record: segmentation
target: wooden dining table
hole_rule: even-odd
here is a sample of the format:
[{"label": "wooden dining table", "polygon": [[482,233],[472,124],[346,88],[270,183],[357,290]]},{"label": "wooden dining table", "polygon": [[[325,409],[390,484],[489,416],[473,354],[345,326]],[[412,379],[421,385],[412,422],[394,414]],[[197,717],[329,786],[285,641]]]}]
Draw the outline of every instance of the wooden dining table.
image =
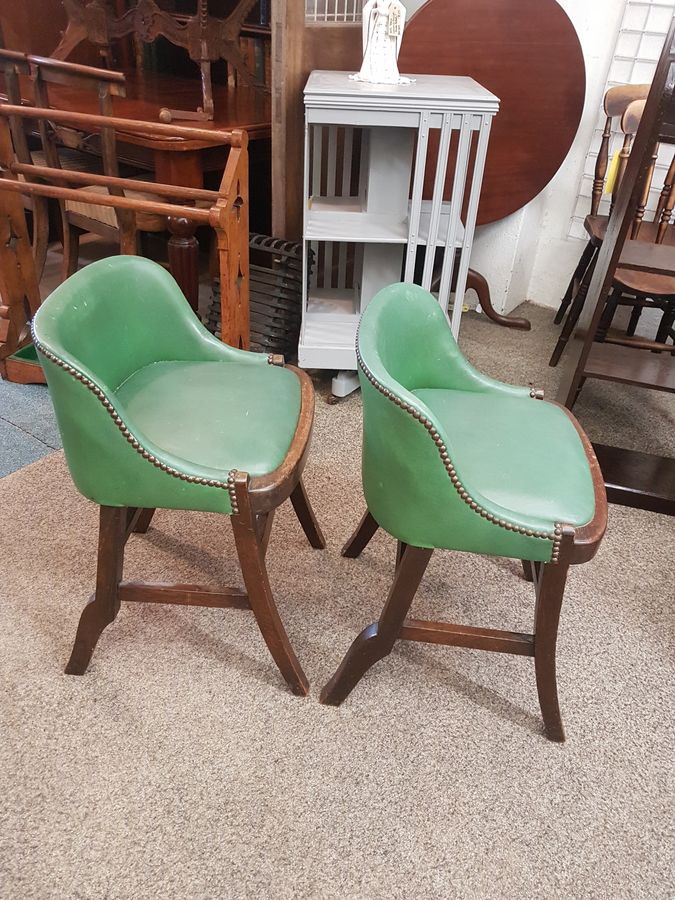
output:
[{"label": "wooden dining table", "polygon": [[[125,134],[119,130],[117,150],[120,161],[153,171],[158,182],[198,188],[203,187],[206,172],[222,171],[229,147],[200,141]],[[254,171],[257,158],[268,159],[271,130],[271,102],[269,93],[243,86],[213,85],[215,116],[213,120],[182,120],[175,116],[171,119],[175,124],[193,125],[210,130],[244,129],[248,134]],[[114,97],[114,114],[119,117],[159,123],[161,109],[196,110],[201,98],[200,80],[161,73],[132,70],[126,73],[126,97]],[[98,98],[90,91],[62,85],[52,85],[49,92],[51,105],[69,111],[95,114],[99,112]],[[27,99],[32,96],[31,85],[27,82],[22,87],[22,95]]]}]

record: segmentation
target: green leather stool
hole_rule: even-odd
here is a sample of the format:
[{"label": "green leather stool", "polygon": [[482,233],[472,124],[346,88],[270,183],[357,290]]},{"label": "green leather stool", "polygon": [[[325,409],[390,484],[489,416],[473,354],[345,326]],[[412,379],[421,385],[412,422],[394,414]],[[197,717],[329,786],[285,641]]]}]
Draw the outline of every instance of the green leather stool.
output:
[{"label": "green leather stool", "polygon": [[[353,643],[337,671],[321,693],[322,702],[338,706],[375,662],[389,654],[397,638],[533,656],[540,704],[548,736],[554,740],[565,740],[557,696],[555,659],[558,622],[569,565],[588,561],[596,552],[606,527],[607,505],[603,480],[590,443],[574,418],[563,406],[543,401],[540,392],[495,381],[474,369],[460,353],[443,312],[434,297],[415,285],[397,283],[378,293],[362,315],[357,341],[357,357],[363,397],[363,487],[368,509],[342,555],[356,558],[380,526],[399,541],[395,579],[379,621],[365,628]],[[434,548],[522,559],[525,577],[536,584],[536,605],[534,635],[405,619]]]},{"label": "green leather stool", "polygon": [[[33,320],[33,338],[46,374],[71,475],[79,492],[101,506],[96,592],[82,613],[67,673],[84,674],[102,630],[115,619],[122,600],[252,609],[273,658],[294,694],[306,695],[309,684],[290,644],[272,596],[264,561],[275,508],[289,497],[312,547],[326,546],[300,481],[310,442],[315,392],[307,375],[283,363],[283,358],[246,352],[221,343],[199,323],[173,278],[161,266],[140,257],[120,256],[93,263],[64,282],[43,304]],[[123,549],[131,532],[145,532],[157,507],[216,512],[230,516],[246,591],[189,585],[146,585],[122,581]]]}]

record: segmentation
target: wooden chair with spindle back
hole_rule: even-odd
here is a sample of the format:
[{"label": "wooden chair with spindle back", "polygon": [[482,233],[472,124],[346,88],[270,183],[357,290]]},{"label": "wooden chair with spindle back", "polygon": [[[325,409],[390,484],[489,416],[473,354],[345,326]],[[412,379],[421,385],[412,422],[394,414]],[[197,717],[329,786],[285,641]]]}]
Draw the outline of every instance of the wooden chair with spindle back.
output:
[{"label": "wooden chair with spindle back", "polygon": [[[643,345],[651,342],[633,338],[643,308],[656,308],[663,312],[655,339],[656,344],[663,344],[671,337],[675,315],[675,276],[637,271],[619,267],[615,273],[613,289],[606,303],[597,333],[597,339],[629,345]],[[648,203],[660,147],[657,143],[653,149],[642,189],[642,195],[631,226],[630,239],[647,241],[657,244],[675,244],[675,228],[670,224],[675,200],[675,152],[672,156],[652,222],[644,222],[645,211]],[[632,306],[632,313],[626,334],[629,340],[607,334],[618,306]],[[622,127],[636,132],[647,101],[643,99],[632,102],[624,114]]]},{"label": "wooden chair with spindle back", "polygon": [[[561,323],[567,310],[580,291],[584,277],[591,265],[604,238],[609,215],[600,215],[599,210],[609,166],[609,152],[615,120],[621,120],[628,107],[632,102],[646,98],[650,85],[621,85],[610,88],[605,94],[603,108],[606,118],[595,166],[591,197],[591,213],[584,219],[584,227],[589,236],[589,241],[580,258],[554,320],[556,324]],[[623,144],[619,153],[616,175],[611,195],[610,212],[625,169],[635,133],[624,132]]]},{"label": "wooden chair with spindle back", "polygon": [[[596,339],[657,350],[661,349],[671,335],[675,314],[675,276],[635,271],[619,267],[614,277],[613,288],[607,300],[596,335]],[[641,196],[630,230],[629,239],[661,244],[675,244],[675,228],[670,222],[675,201],[675,154],[671,160],[652,222],[644,220],[653,180],[659,149],[658,144],[653,147],[649,165],[645,173]],[[597,258],[597,252],[583,278],[551,357],[550,365],[556,365],[580,317]],[[630,102],[621,119],[621,129],[629,140],[624,140],[624,147],[628,148],[627,158],[647,100],[640,99]],[[645,307],[662,311],[661,321],[654,341],[634,337],[640,316]],[[625,336],[607,335],[618,306],[630,306],[632,310]],[[626,168],[624,163],[619,169],[618,178]],[[601,234],[603,240],[607,225],[605,221]]]},{"label": "wooden chair with spindle back", "polygon": [[[669,333],[670,285],[664,275],[656,279],[621,270],[614,286],[618,289],[610,295],[598,338],[602,340],[606,335],[618,306],[631,306],[633,310],[626,332],[629,338],[633,337],[642,311],[646,306],[662,310],[664,315],[656,337],[657,343],[665,340]],[[670,225],[669,199],[675,174],[675,166],[671,163],[662,188],[655,216],[652,222],[643,221],[651,189],[659,149],[655,146],[642,189],[642,195],[631,229],[630,239],[660,243],[675,243],[675,232]],[[598,254],[607,229],[608,216],[586,216],[586,227],[590,235],[591,259],[577,289],[549,362],[550,367],[557,365],[581,315],[585,303]],[[634,136],[639,124],[645,102],[642,98],[629,102],[621,118],[620,126],[624,136],[610,210],[624,172]]]}]

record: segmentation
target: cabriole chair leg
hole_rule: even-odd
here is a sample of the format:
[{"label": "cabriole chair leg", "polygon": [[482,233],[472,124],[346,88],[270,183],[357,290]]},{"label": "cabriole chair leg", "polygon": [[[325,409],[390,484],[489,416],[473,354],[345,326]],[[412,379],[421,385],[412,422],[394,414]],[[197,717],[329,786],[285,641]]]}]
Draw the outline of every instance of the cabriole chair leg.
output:
[{"label": "cabriole chair leg", "polygon": [[433,551],[429,549],[407,546],[397,566],[394,581],[379,620],[365,628],[354,641],[336,672],[320,693],[320,703],[339,706],[370,668],[378,661],[390,653],[401,631],[404,621]]},{"label": "cabriole chair leg", "polygon": [[87,668],[94,650],[103,631],[116,618],[120,605],[118,590],[122,575],[125,538],[127,526],[127,509],[123,507],[111,507],[101,506],[98,551],[96,591],[85,607],[81,615],[71,656],[65,670],[66,674],[83,675]]}]

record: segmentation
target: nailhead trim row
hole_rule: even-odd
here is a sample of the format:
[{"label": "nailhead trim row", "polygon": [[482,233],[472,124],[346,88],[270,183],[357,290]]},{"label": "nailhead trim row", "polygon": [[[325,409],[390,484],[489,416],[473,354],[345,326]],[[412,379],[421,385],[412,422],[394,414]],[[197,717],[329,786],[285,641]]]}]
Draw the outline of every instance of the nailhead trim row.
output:
[{"label": "nailhead trim row", "polygon": [[530,397],[534,399],[540,400],[544,400],[544,393],[543,389],[539,389],[531,388],[530,391]]},{"label": "nailhead trim row", "polygon": [[121,433],[136,452],[155,467],[171,476],[187,482],[226,490],[230,497],[233,513],[238,513],[238,508],[235,491],[235,478],[236,470],[231,470],[225,482],[217,480],[188,475],[173,468],[157,458],[140,443],[129,430],[103,391],[89,379],[76,369],[65,362],[42,345],[32,331],[33,344],[45,357],[71,375],[97,397],[106,410]]},{"label": "nailhead trim row", "polygon": [[432,438],[439,452],[441,459],[453,486],[461,498],[469,507],[483,518],[499,527],[530,537],[553,541],[551,563],[558,563],[562,536],[562,525],[556,524],[553,532],[531,530],[496,517],[482,507],[471,497],[462,484],[456,471],[442,438],[431,422],[417,410],[381,384],[365,365],[359,349],[359,337],[357,331],[356,342],[356,355],[358,364],[368,381],[381,393],[423,425]]}]

